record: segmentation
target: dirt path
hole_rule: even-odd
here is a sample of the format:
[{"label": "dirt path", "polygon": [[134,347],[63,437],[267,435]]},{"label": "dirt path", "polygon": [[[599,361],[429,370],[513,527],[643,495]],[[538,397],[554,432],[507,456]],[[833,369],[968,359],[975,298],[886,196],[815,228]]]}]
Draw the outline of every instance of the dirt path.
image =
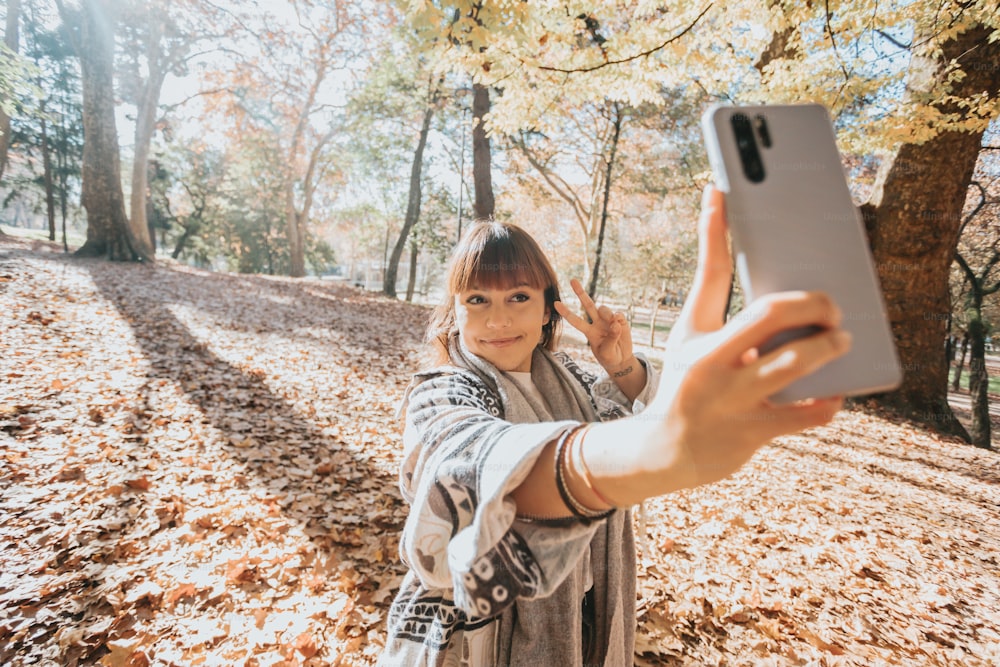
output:
[{"label": "dirt path", "polygon": [[[399,439],[393,412],[412,371],[421,364],[420,338],[427,311],[320,281],[210,274],[163,263],[150,267],[75,260],[7,240],[0,242],[0,575],[0,665],[372,665],[384,637],[385,612],[402,570],[397,557],[398,533],[407,512],[395,484]],[[831,427],[780,440],[727,482],[651,502],[639,527],[642,547],[637,665],[992,665],[1000,663],[1000,585],[996,576],[1000,539],[1000,456],[865,414],[845,411]]]}]

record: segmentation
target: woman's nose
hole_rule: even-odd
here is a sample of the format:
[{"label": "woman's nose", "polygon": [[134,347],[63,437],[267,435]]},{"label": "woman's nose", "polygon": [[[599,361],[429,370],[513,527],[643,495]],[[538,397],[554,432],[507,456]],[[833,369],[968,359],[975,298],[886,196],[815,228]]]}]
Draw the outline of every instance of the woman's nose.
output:
[{"label": "woman's nose", "polygon": [[501,306],[494,306],[489,310],[487,318],[487,326],[493,328],[497,328],[509,326],[511,322],[511,319],[505,307]]}]

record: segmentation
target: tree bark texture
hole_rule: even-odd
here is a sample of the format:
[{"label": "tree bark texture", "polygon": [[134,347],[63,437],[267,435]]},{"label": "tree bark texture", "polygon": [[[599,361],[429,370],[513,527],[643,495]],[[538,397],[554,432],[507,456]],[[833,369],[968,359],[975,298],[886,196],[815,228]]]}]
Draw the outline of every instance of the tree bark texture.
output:
[{"label": "tree bark texture", "polygon": [[[956,132],[943,132],[924,144],[904,144],[893,159],[880,170],[871,199],[862,208],[905,377],[900,389],[874,397],[877,404],[939,430],[969,439],[947,402],[948,368],[944,345],[948,316],[950,312],[949,273],[958,240],[962,210],[981,145],[982,133]],[[952,88],[952,94],[964,98],[986,90],[995,95],[1000,88],[1000,44],[987,41],[991,30],[979,26],[944,42],[941,60],[923,60],[915,65],[936,68],[956,58],[967,75]],[[958,107],[941,104],[940,109],[945,113],[962,111]]]},{"label": "tree bark texture", "polygon": [[75,253],[80,256],[105,256],[110,260],[131,261],[151,260],[138,247],[129,227],[121,184],[120,155],[115,117],[113,78],[113,64],[115,5],[114,0],[85,0],[83,4],[79,51],[82,74],[84,137],[82,176],[82,203],[87,213],[87,232],[85,244]]},{"label": "tree bark texture", "polygon": [[407,208],[403,225],[393,249],[384,274],[383,287],[383,293],[394,298],[397,294],[396,287],[398,267],[410,233],[414,225],[419,221],[422,194],[421,189],[421,181],[423,156],[434,111],[433,103],[429,103],[425,110],[416,148],[411,167]]},{"label": "tree bark texture", "polygon": [[489,88],[478,83],[473,85],[473,92],[472,119],[473,123],[472,138],[473,160],[473,173],[475,197],[474,207],[475,219],[479,221],[492,219],[495,211],[495,205],[491,173],[491,155],[490,140],[487,134],[484,121],[490,110]]}]

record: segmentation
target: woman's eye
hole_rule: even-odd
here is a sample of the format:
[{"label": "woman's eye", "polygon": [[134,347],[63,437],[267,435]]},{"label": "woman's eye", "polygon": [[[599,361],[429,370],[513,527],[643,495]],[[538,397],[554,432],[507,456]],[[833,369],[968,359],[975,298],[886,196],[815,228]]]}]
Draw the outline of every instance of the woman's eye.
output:
[{"label": "woman's eye", "polygon": [[531,298],[529,295],[522,293],[518,293],[513,296],[512,299],[515,302],[519,303],[527,301]]},{"label": "woman's eye", "polygon": [[476,305],[484,303],[485,299],[483,297],[476,295],[471,296],[466,300],[468,304]]}]

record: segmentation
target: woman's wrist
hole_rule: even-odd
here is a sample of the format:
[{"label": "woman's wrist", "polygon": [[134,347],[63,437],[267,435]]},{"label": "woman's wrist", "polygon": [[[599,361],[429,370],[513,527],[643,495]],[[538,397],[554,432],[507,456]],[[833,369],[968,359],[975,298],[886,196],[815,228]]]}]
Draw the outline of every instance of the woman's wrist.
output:
[{"label": "woman's wrist", "polygon": [[617,507],[625,507],[637,504],[648,498],[660,496],[673,491],[694,486],[697,482],[695,471],[684,459],[680,447],[671,442],[669,431],[661,421],[646,412],[636,417],[592,425],[580,446],[580,455],[590,473],[589,478],[596,492]]},{"label": "woman's wrist", "polygon": [[638,358],[634,354],[629,358],[620,364],[611,367],[605,366],[605,370],[609,375],[613,379],[623,378],[632,374],[642,367]]},{"label": "woman's wrist", "polygon": [[605,370],[615,384],[630,401],[634,401],[645,388],[647,381],[646,366],[633,354],[630,359],[615,367],[605,367]]}]

